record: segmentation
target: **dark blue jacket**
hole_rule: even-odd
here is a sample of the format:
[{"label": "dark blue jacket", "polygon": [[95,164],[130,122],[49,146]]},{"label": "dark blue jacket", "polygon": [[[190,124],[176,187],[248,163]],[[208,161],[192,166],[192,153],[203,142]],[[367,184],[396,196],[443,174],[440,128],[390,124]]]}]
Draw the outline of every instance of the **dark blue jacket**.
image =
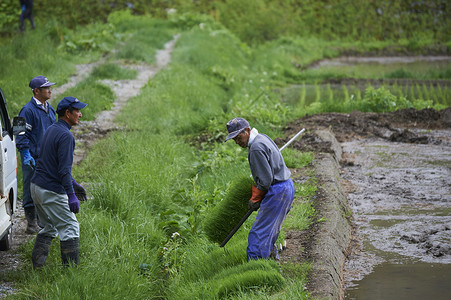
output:
[{"label": "dark blue jacket", "polygon": [[68,123],[62,120],[59,120],[49,127],[45,133],[41,143],[41,153],[36,165],[36,170],[31,180],[31,182],[43,188],[59,194],[67,194],[74,193],[72,182],[72,177],[71,173],[73,161],[75,143],[75,139],[70,131],[71,127]]},{"label": "dark blue jacket", "polygon": [[48,111],[47,113],[41,105],[40,107],[32,97],[31,99],[21,110],[18,116],[24,117],[27,124],[31,125],[31,128],[27,129],[24,135],[18,135],[16,138],[16,146],[19,151],[29,149],[30,153],[34,159],[38,159],[40,152],[40,143],[46,129],[56,121],[56,115],[55,111],[51,105],[47,101],[48,107]]}]

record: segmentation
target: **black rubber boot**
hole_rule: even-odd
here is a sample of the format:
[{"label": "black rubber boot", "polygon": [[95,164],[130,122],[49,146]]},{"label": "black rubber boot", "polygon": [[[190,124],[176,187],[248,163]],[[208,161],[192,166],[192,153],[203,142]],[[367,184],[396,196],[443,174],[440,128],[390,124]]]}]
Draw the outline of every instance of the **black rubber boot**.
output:
[{"label": "black rubber boot", "polygon": [[78,265],[79,252],[79,238],[74,238],[69,240],[60,242],[61,256],[62,263],[64,266],[68,266],[70,262],[71,263]]},{"label": "black rubber boot", "polygon": [[39,228],[37,222],[36,211],[34,206],[30,207],[26,207],[24,208],[26,220],[27,220],[27,224],[26,233],[31,234],[33,234],[39,231]]},{"label": "black rubber boot", "polygon": [[37,234],[36,239],[32,253],[32,260],[33,268],[35,268],[42,267],[44,264],[48,255],[53,238],[48,236]]}]

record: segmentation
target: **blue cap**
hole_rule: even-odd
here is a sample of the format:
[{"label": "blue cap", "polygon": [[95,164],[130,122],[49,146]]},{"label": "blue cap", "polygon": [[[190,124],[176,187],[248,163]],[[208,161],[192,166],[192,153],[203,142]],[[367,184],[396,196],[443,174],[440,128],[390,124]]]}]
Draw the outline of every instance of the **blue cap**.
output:
[{"label": "blue cap", "polygon": [[57,84],[49,81],[47,78],[41,75],[36,77],[35,77],[30,81],[29,86],[30,88],[34,90],[36,88],[48,87]]},{"label": "blue cap", "polygon": [[250,128],[248,121],[242,118],[234,118],[227,123],[227,129],[229,133],[225,141],[229,140],[234,138],[239,134],[246,128]]},{"label": "blue cap", "polygon": [[63,98],[58,104],[56,112],[61,112],[70,107],[77,109],[82,109],[87,106],[87,104],[79,101],[77,98],[68,96],[70,97],[68,97]]}]

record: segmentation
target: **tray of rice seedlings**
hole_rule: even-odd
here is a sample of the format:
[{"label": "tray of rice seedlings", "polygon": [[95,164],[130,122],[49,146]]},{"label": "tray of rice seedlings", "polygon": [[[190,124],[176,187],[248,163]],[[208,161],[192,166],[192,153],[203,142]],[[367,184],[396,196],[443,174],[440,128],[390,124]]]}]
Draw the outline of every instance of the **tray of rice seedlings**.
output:
[{"label": "tray of rice seedlings", "polygon": [[252,194],[252,186],[254,183],[253,179],[249,176],[243,176],[233,182],[225,198],[214,207],[204,220],[203,227],[206,234],[210,240],[217,243],[221,243],[228,235],[246,214],[248,211],[248,202]]}]

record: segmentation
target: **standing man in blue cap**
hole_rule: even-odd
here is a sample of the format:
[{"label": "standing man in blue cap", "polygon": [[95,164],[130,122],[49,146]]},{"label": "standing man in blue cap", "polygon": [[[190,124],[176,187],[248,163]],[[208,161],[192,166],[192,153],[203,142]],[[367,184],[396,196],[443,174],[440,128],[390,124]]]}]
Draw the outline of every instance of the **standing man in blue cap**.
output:
[{"label": "standing man in blue cap", "polygon": [[56,121],[55,111],[51,105],[47,102],[51,97],[51,87],[56,83],[50,82],[45,76],[37,76],[30,81],[29,86],[32,90],[33,96],[29,102],[23,106],[23,107],[18,115],[25,118],[27,125],[27,129],[24,135],[16,135],[16,145],[21,157],[23,181],[23,188],[22,207],[24,208],[27,224],[26,233],[32,234],[37,232],[39,229],[36,216],[35,207],[30,194],[30,180],[34,173],[36,160],[40,154],[40,143],[46,129]]},{"label": "standing man in blue cap", "polygon": [[249,148],[248,159],[251,171],[255,184],[252,188],[252,195],[249,201],[248,208],[254,210],[259,210],[248,237],[247,258],[249,260],[272,258],[279,259],[276,243],[278,237],[283,223],[287,214],[291,208],[294,197],[294,186],[293,182],[290,178],[291,173],[286,166],[283,158],[277,146],[272,139],[266,135],[258,133],[256,128],[251,129],[248,121],[242,118],[234,118],[227,123],[228,136],[226,140],[233,139],[241,148]]},{"label": "standing man in blue cap", "polygon": [[80,204],[74,190],[74,186],[79,186],[71,175],[75,143],[74,137],[70,131],[71,127],[78,124],[82,115],[81,111],[87,104],[80,102],[76,97],[65,97],[57,105],[58,121],[47,129],[41,144],[41,154],[37,162],[35,173],[31,180],[31,194],[36,206],[38,215],[44,227],[37,235],[32,254],[33,268],[43,267],[49,252],[52,240],[59,235],[62,264],[67,266],[71,262],[78,265],[79,243],[79,224],[75,216],[79,211]]}]

